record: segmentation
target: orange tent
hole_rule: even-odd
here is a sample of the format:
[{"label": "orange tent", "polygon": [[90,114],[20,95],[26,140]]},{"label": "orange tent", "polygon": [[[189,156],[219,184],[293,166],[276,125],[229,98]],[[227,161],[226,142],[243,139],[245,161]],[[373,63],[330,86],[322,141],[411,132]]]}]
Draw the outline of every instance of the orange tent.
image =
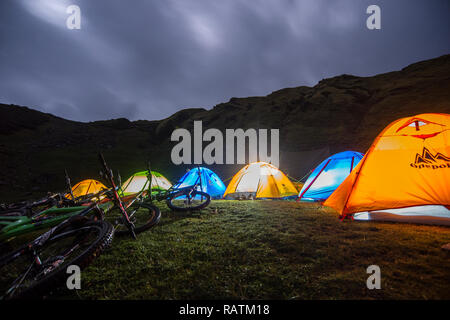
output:
[{"label": "orange tent", "polygon": [[449,214],[450,204],[450,114],[421,114],[416,116],[404,118],[395,121],[385,128],[375,140],[365,156],[346,179],[323,204],[335,209],[344,216],[360,212],[428,205],[441,205]]},{"label": "orange tent", "polygon": [[[86,195],[90,194],[94,194],[99,192],[104,189],[108,188],[100,182],[96,180],[90,179],[89,179],[81,181],[74,186],[72,188],[72,192],[75,198]],[[69,194],[65,196],[70,199],[71,195]]]}]

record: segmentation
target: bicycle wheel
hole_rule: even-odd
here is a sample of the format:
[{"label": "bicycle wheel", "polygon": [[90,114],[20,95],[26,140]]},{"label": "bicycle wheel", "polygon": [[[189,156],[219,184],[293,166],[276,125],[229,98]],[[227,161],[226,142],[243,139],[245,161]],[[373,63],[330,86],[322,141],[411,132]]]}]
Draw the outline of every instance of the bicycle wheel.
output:
[{"label": "bicycle wheel", "polygon": [[94,258],[99,256],[103,250],[111,244],[114,232],[111,224],[104,221],[89,221],[81,223],[73,223],[52,235],[42,246],[26,245],[19,249],[0,258],[0,276],[1,299],[37,298],[43,295],[55,287],[64,283],[68,276],[66,272],[68,266],[77,265],[81,270],[91,263]]},{"label": "bicycle wheel", "polygon": [[204,208],[209,205],[211,200],[210,195],[204,192],[195,190],[191,191],[192,190],[181,190],[183,191],[176,192],[169,196],[166,202],[169,208],[176,211],[182,211],[199,210]]},{"label": "bicycle wheel", "polygon": [[[159,222],[161,215],[160,209],[157,207],[148,203],[136,202],[126,209],[130,222],[132,222],[134,226],[134,232],[137,234],[147,230],[155,225]],[[128,235],[130,232],[125,222],[125,219],[120,209],[116,206],[110,210],[105,213],[104,219],[114,225],[115,230],[115,234],[119,236]]]}]

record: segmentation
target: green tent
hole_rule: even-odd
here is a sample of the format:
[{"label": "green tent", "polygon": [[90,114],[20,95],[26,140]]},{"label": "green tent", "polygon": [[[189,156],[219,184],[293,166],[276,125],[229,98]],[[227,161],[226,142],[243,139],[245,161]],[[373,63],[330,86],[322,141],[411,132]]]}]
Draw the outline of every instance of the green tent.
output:
[{"label": "green tent", "polygon": [[[148,171],[141,171],[143,172],[138,172],[134,174],[123,183],[122,188],[123,195],[128,195],[139,192],[144,189],[148,189],[148,182],[149,184],[148,175]],[[152,177],[152,190],[165,190],[169,189],[172,185],[169,180],[159,173],[155,171],[151,171]]]}]

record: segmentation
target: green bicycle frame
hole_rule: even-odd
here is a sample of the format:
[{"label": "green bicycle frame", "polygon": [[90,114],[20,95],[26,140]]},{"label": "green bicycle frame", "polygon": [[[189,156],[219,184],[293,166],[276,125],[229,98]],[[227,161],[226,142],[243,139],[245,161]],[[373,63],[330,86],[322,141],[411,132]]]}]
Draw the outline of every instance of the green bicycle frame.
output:
[{"label": "green bicycle frame", "polygon": [[[76,206],[74,207],[66,207],[62,208],[54,207],[47,209],[32,217],[24,216],[0,216],[0,242],[5,241],[13,237],[19,236],[27,233],[41,229],[53,227],[68,218],[77,215],[89,207],[83,206]],[[107,202],[99,204],[99,208],[107,211],[112,208],[113,204],[112,202]]]}]

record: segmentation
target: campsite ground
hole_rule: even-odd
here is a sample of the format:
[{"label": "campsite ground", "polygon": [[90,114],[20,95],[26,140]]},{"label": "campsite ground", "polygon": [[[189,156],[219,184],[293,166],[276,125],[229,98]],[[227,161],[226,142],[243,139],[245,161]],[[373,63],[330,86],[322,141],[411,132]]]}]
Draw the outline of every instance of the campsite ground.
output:
[{"label": "campsite ground", "polygon": [[[148,232],[140,235],[137,241],[126,238],[115,238],[113,246],[82,273],[82,290],[73,293],[59,288],[50,298],[93,299],[374,299],[450,299],[450,252],[440,249],[442,245],[450,242],[450,228],[445,227],[369,222],[340,222],[335,213],[316,204],[300,204],[289,201],[213,201],[209,207],[201,212],[180,214],[171,212],[167,207],[161,206],[163,215],[160,224]],[[382,290],[367,290],[366,285],[366,268],[373,263],[381,267]]]}]

